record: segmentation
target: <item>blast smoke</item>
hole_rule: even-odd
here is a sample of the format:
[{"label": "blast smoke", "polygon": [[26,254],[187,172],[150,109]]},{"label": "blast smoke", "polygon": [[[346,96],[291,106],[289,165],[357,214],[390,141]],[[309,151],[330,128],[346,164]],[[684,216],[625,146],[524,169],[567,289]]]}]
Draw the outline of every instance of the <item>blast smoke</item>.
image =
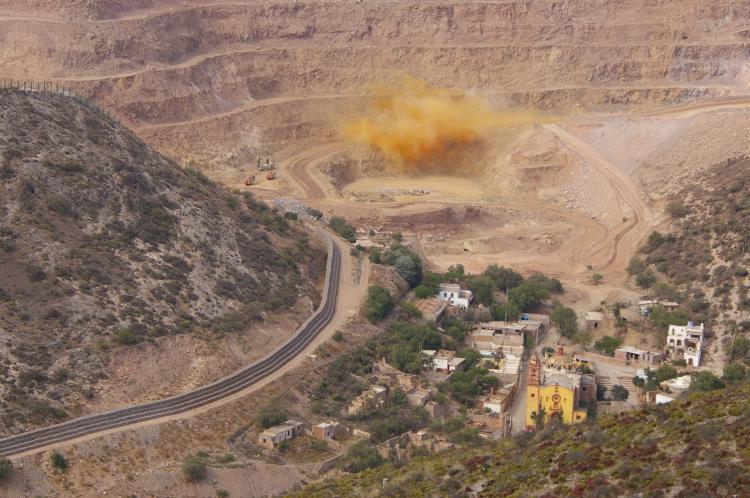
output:
[{"label": "blast smoke", "polygon": [[409,170],[426,171],[445,170],[452,166],[445,163],[448,158],[454,164],[457,154],[482,142],[493,129],[534,123],[539,121],[538,115],[529,111],[494,111],[489,103],[475,95],[442,88],[431,88],[423,81],[412,78],[406,78],[397,85],[378,88],[367,116],[344,124],[342,128],[343,135],[352,141],[365,144],[377,150],[395,165]]}]

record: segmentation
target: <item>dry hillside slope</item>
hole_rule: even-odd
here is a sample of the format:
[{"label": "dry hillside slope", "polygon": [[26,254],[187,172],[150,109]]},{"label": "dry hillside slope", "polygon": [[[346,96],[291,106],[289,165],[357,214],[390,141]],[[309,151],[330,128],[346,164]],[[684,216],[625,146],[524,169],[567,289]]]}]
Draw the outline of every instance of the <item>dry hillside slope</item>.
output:
[{"label": "dry hillside slope", "polygon": [[209,341],[244,330],[248,324],[273,312],[289,309],[303,296],[310,306],[320,298],[316,285],[325,271],[325,253],[296,222],[288,221],[249,196],[237,196],[217,186],[198,173],[187,171],[157,154],[126,129],[66,97],[0,91],[0,321],[0,435],[87,411],[86,403],[97,394],[97,384],[110,374],[109,352],[141,342],[154,342],[180,332],[202,334]]}]

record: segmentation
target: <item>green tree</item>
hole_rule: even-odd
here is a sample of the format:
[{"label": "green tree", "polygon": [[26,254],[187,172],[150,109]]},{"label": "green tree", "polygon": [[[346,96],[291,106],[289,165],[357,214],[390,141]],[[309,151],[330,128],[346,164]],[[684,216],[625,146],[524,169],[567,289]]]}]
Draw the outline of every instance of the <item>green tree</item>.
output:
[{"label": "green tree", "polygon": [[422,284],[419,285],[414,288],[415,296],[420,299],[425,299],[435,295],[437,293],[432,293],[428,287]]},{"label": "green tree", "polygon": [[651,287],[656,281],[656,277],[653,271],[646,269],[637,275],[635,281],[638,286],[644,289]]},{"label": "green tree", "polygon": [[667,364],[663,364],[657,369],[653,373],[653,377],[657,384],[657,385],[667,380],[675,378],[678,376],[678,372],[674,366]]},{"label": "green tree", "polygon": [[635,256],[633,256],[630,260],[628,265],[627,270],[630,275],[636,275],[642,273],[646,268],[646,266],[642,259]]},{"label": "green tree", "polygon": [[369,287],[367,300],[363,308],[363,314],[371,323],[375,323],[383,319],[390,313],[394,306],[394,302],[388,290],[379,286],[374,285]]},{"label": "green tree", "polygon": [[549,319],[557,326],[562,336],[569,338],[573,338],[576,334],[578,330],[576,313],[572,308],[566,307],[559,302],[556,302]]},{"label": "green tree", "polygon": [[726,384],[730,385],[734,385],[738,384],[742,382],[746,379],[746,368],[742,363],[734,362],[725,366],[723,372],[723,380]]},{"label": "green tree", "polygon": [[509,291],[508,299],[524,312],[533,310],[540,306],[544,299],[549,298],[549,291],[539,286],[525,282]]},{"label": "green tree", "polygon": [[724,387],[724,383],[711,372],[707,371],[693,373],[691,384],[689,390],[698,392],[716,390]]},{"label": "green tree", "polygon": [[618,348],[622,344],[623,340],[609,336],[605,336],[594,344],[594,348],[602,353],[610,356],[614,356],[614,350]]},{"label": "green tree", "polygon": [[422,318],[423,314],[413,303],[409,302],[403,302],[400,307],[400,317],[403,318],[417,319]]},{"label": "green tree", "polygon": [[544,427],[546,416],[546,409],[542,406],[538,411],[532,412],[532,418],[534,422],[535,426],[538,431],[541,431]]},{"label": "green tree", "polygon": [[611,392],[612,398],[617,401],[622,401],[627,400],[629,396],[629,392],[624,386],[617,384],[612,386]]},{"label": "green tree", "polygon": [[503,304],[495,304],[490,308],[492,319],[505,321],[506,320],[511,321],[518,320],[522,312],[514,302],[507,302]]},{"label": "green tree", "polygon": [[50,456],[50,460],[53,467],[61,471],[65,471],[68,467],[68,462],[66,458],[60,453],[55,449]]},{"label": "green tree", "polygon": [[418,283],[421,276],[419,267],[412,257],[405,255],[400,255],[396,260],[394,264],[394,268],[398,274],[404,278],[408,282],[411,287]]},{"label": "green tree", "polygon": [[492,305],[495,286],[493,282],[490,278],[483,276],[470,278],[468,285],[469,289],[473,292],[475,301],[488,306]]},{"label": "green tree", "polygon": [[448,270],[444,275],[446,280],[453,282],[458,282],[462,281],[465,275],[465,270],[462,264],[453,265],[449,266]]},{"label": "green tree", "polygon": [[9,459],[5,457],[0,455],[0,480],[8,476],[13,472],[14,468],[12,463]]},{"label": "green tree", "polygon": [[559,294],[564,292],[562,284],[558,279],[549,277],[543,274],[534,274],[527,279],[528,283],[536,285],[546,290],[547,292],[552,293]]},{"label": "green tree", "polygon": [[492,264],[485,269],[482,275],[491,279],[497,289],[504,292],[521,284],[523,281],[522,275],[508,268],[498,266],[497,264]]},{"label": "green tree", "polygon": [[198,456],[190,455],[185,458],[182,467],[182,471],[185,478],[191,482],[197,482],[205,479],[207,472],[206,465],[204,459]]}]

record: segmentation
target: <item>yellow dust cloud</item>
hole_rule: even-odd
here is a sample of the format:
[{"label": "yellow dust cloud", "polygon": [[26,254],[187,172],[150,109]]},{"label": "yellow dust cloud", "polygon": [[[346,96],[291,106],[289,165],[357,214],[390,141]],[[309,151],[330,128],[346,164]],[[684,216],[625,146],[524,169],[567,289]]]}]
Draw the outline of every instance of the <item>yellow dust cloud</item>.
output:
[{"label": "yellow dust cloud", "polygon": [[441,161],[449,152],[453,157],[457,149],[481,142],[492,129],[535,123],[541,120],[537,114],[529,111],[503,112],[492,109],[489,103],[476,96],[453,90],[429,87],[424,81],[406,77],[400,84],[389,87],[380,87],[366,116],[344,124],[341,131],[348,140],[368,145],[381,152],[385,157],[396,165],[412,169],[442,169]]}]

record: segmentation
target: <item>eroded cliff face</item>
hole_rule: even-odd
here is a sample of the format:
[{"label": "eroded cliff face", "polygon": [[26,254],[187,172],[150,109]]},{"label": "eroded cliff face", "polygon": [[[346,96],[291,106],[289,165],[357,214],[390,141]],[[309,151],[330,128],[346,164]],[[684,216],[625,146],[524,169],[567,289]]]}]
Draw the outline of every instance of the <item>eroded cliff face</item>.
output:
[{"label": "eroded cliff face", "polygon": [[294,141],[327,139],[334,134],[335,119],[343,111],[360,109],[370,83],[394,80],[406,72],[436,85],[475,90],[488,95],[497,105],[526,105],[560,113],[575,109],[606,109],[680,103],[699,98],[745,93],[750,87],[750,3],[738,1],[652,0],[593,0],[493,2],[260,2],[86,1],[72,2],[7,0],[0,3],[0,71],[9,77],[59,80],[92,97],[137,128],[146,139],[177,158],[211,162],[220,156],[275,149]]}]

